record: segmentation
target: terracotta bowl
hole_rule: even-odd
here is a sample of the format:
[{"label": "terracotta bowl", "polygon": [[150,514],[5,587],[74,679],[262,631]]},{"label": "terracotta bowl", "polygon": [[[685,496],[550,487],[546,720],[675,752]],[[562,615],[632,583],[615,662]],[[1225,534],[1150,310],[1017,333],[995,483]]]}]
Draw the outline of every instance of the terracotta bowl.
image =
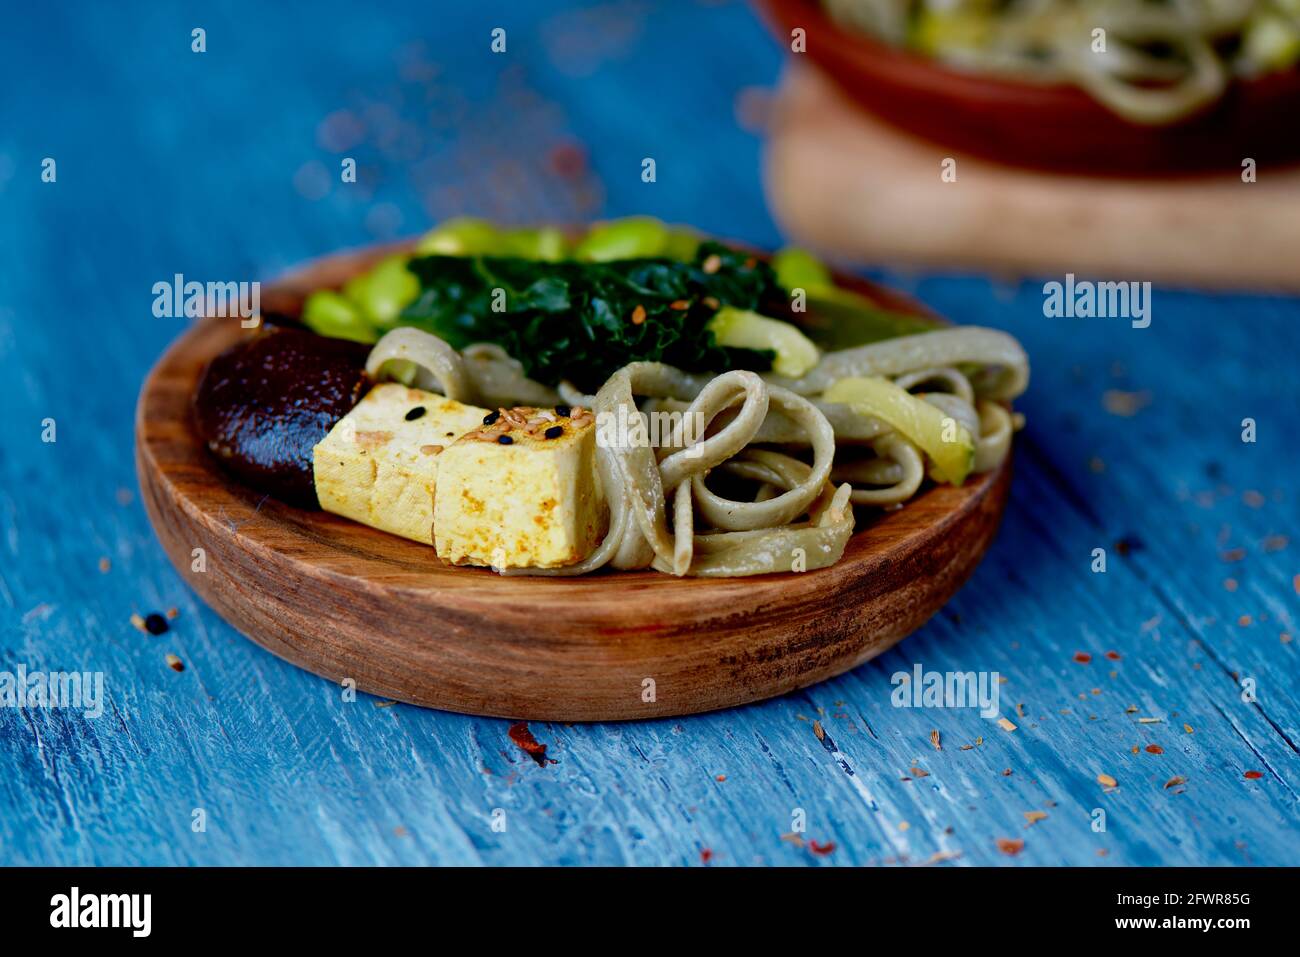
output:
[{"label": "terracotta bowl", "polygon": [[1300,70],[1291,70],[1233,83],[1220,101],[1180,123],[1159,127],[1136,125],[1118,117],[1077,86],[1012,80],[957,70],[834,24],[816,0],[758,0],[776,34],[788,46],[791,29],[802,26],[807,36],[806,56],[860,105],[907,131],[957,150],[1011,164],[1063,171],[1125,175],[1239,169],[1243,158],[1252,157],[1261,165],[1300,160]]}]

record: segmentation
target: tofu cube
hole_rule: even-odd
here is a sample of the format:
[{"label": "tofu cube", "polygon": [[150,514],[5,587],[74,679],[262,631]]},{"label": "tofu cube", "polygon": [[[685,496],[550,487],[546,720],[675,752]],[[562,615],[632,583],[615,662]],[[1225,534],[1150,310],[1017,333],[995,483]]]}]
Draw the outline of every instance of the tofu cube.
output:
[{"label": "tofu cube", "polygon": [[488,565],[499,568],[564,566],[581,561],[597,547],[608,529],[608,510],[596,471],[596,431],[591,413],[575,409],[572,417],[533,408],[500,410],[495,421],[461,437],[441,455],[438,493],[435,503],[435,547],[440,558],[454,564]]},{"label": "tofu cube", "polygon": [[442,454],[464,433],[482,426],[487,410],[463,404],[429,392],[394,383],[376,385],[313,449],[314,484],[322,509],[387,532],[433,545],[434,504]]}]

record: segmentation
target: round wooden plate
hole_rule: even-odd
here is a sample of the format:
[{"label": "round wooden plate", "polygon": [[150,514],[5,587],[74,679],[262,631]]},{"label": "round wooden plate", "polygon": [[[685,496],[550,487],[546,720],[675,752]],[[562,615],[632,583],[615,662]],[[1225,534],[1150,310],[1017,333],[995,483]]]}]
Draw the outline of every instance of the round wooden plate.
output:
[{"label": "round wooden plate", "polygon": [[[679,579],[653,572],[611,572],[570,579],[501,577],[488,570],[445,566],[430,548],[329,514],[296,509],[240,485],[220,471],[191,425],[191,397],[204,364],[244,334],[237,319],[206,319],[189,328],[165,353],[144,383],[137,410],[136,465],[147,512],[170,559],[195,590],[231,624],[267,650],[314,673],[381,696],[445,710],[521,719],[573,721],[639,719],[687,714],[739,705],[802,688],[853,668],[884,651],[923,624],[969,577],[995,533],[1009,491],[1010,466],[971,479],[963,488],[933,487],[894,513],[866,515],[838,565],[823,570],[739,579]],[[290,308],[310,289],[339,284],[389,250],[379,249],[325,258],[264,292],[263,309]],[[904,301],[876,287],[858,284],[886,304],[900,308]]]}]

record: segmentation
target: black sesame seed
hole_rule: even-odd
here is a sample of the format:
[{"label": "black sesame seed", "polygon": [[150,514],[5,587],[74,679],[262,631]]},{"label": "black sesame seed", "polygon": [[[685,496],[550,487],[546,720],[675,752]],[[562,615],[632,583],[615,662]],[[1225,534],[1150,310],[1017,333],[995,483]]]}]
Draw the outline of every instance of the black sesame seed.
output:
[{"label": "black sesame seed", "polygon": [[161,635],[169,630],[169,626],[163,615],[155,612],[148,615],[145,619],[145,629],[152,635]]},{"label": "black sesame seed", "polygon": [[425,415],[427,409],[423,406],[417,406],[406,412],[405,419],[408,421],[413,421],[418,419]]},{"label": "black sesame seed", "polygon": [[550,439],[558,438],[564,434],[564,428],[560,424],[546,429],[544,433],[545,438]]},{"label": "black sesame seed", "polygon": [[500,416],[500,411],[493,411],[485,415],[482,421],[484,425],[491,425],[495,423]]},{"label": "black sesame seed", "polygon": [[513,444],[513,440],[511,436],[504,434],[499,436],[497,440],[499,444],[506,445]]},{"label": "black sesame seed", "polygon": [[571,417],[571,410],[569,406],[565,405],[557,405],[554,410],[556,414],[562,417]]}]

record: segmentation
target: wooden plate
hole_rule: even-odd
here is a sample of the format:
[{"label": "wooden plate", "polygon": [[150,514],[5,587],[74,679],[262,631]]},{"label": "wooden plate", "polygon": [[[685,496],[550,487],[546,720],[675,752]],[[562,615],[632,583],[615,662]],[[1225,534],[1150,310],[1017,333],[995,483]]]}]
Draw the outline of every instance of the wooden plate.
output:
[{"label": "wooden plate", "polygon": [[759,0],[779,39],[788,46],[791,29],[806,30],[807,56],[859,104],[901,128],[952,148],[1013,165],[1095,174],[1154,174],[1170,171],[1239,171],[1243,157],[1253,157],[1260,165],[1288,162],[1300,157],[1300,127],[1293,119],[1300,106],[1300,70],[1292,69],[1232,83],[1220,101],[1182,122],[1157,127],[1134,124],[1122,119],[1075,85],[1036,83],[959,70],[837,25],[825,14],[819,0]]},{"label": "wooden plate", "polygon": [[[147,512],[170,559],[195,590],[231,624],[267,650],[314,673],[388,698],[452,711],[533,720],[623,720],[680,715],[739,705],[802,688],[850,669],[884,651],[923,624],[971,574],[995,533],[1010,488],[1009,464],[957,488],[933,487],[898,511],[866,517],[839,564],[825,570],[729,580],[679,579],[653,572],[612,572],[572,579],[504,578],[486,570],[445,566],[430,548],[334,516],[294,508],[239,485],[219,470],[191,425],[190,400],[205,362],[243,335],[238,319],[206,319],[193,326],[168,349],[145,381],[137,408],[136,465]],[[342,282],[388,249],[330,256],[264,292],[263,309],[292,308],[307,290]],[[903,304],[897,296],[860,284],[894,307]]]}]

